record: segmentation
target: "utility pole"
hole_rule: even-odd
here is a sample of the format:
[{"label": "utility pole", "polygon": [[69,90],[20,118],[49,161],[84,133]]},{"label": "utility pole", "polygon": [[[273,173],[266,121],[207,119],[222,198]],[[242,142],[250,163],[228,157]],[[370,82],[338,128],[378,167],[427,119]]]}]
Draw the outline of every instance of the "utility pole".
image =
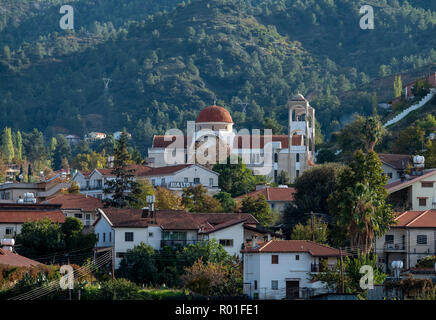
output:
[{"label": "utility pole", "polygon": [[112,257],[112,261],[111,265],[112,269],[112,279],[115,279],[114,270],[115,269],[114,266],[115,258],[114,251],[114,247],[112,247],[111,253]]},{"label": "utility pole", "polygon": [[343,295],[344,291],[344,276],[343,263],[342,254],[342,250],[340,247],[339,251],[340,255],[340,262],[341,284],[341,292]]}]

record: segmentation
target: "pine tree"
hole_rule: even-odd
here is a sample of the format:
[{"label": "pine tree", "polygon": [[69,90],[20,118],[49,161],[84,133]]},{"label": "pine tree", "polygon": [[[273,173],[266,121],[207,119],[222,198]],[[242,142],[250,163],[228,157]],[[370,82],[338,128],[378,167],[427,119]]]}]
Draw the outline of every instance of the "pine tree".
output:
[{"label": "pine tree", "polygon": [[11,162],[15,155],[12,137],[12,134],[11,129],[6,127],[3,132],[1,142],[2,142],[1,146],[1,150],[4,156],[7,160],[9,164]]},{"label": "pine tree", "polygon": [[135,169],[129,168],[128,162],[130,159],[130,155],[127,146],[128,137],[127,133],[123,131],[116,145],[114,152],[114,166],[111,173],[116,177],[115,179],[106,181],[107,188],[104,189],[105,195],[111,195],[111,197],[106,198],[104,202],[106,206],[112,206],[121,208],[136,204],[138,201],[137,195],[141,192],[139,185],[134,179],[134,175]]},{"label": "pine tree", "polygon": [[394,85],[394,98],[400,97],[402,93],[402,83],[401,76],[395,76]]},{"label": "pine tree", "polygon": [[22,160],[22,151],[23,145],[22,136],[20,131],[17,131],[16,138],[16,144],[15,148],[16,152],[16,157],[18,160]]}]

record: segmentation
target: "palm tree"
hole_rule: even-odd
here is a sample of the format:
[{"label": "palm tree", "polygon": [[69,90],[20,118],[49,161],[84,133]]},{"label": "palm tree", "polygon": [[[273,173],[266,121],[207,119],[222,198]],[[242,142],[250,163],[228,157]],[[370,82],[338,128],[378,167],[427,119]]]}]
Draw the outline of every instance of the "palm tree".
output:
[{"label": "palm tree", "polygon": [[367,151],[373,151],[374,149],[376,144],[382,139],[386,132],[386,130],[383,126],[378,116],[373,116],[367,118],[362,129],[362,133],[364,134],[365,138],[365,146]]},{"label": "palm tree", "polygon": [[352,251],[360,250],[364,253],[369,253],[371,250],[374,238],[379,228],[379,224],[377,211],[380,206],[374,193],[368,184],[357,183],[354,187],[348,188],[345,193],[345,200],[341,207],[341,220],[348,224],[347,228],[350,235],[350,244]]}]

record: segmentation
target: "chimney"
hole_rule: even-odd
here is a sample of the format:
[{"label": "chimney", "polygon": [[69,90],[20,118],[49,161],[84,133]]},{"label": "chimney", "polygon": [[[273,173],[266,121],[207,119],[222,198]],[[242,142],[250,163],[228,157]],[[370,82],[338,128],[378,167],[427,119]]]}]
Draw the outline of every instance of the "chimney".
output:
[{"label": "chimney", "polygon": [[252,249],[256,249],[258,246],[257,240],[257,236],[253,236],[252,239]]},{"label": "chimney", "polygon": [[149,208],[145,207],[143,208],[142,209],[142,218],[149,218],[150,216],[150,212]]},{"label": "chimney", "polygon": [[14,247],[15,241],[14,239],[2,239],[1,242],[2,249],[12,252]]}]

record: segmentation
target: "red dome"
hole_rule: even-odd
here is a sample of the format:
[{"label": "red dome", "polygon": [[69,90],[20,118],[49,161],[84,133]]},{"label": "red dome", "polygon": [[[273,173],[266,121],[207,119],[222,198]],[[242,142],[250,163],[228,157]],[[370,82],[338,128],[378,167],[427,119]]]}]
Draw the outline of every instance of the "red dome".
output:
[{"label": "red dome", "polygon": [[208,106],[199,113],[197,119],[196,118],[196,123],[229,123],[233,123],[233,121],[228,111],[222,107],[216,106]]}]

